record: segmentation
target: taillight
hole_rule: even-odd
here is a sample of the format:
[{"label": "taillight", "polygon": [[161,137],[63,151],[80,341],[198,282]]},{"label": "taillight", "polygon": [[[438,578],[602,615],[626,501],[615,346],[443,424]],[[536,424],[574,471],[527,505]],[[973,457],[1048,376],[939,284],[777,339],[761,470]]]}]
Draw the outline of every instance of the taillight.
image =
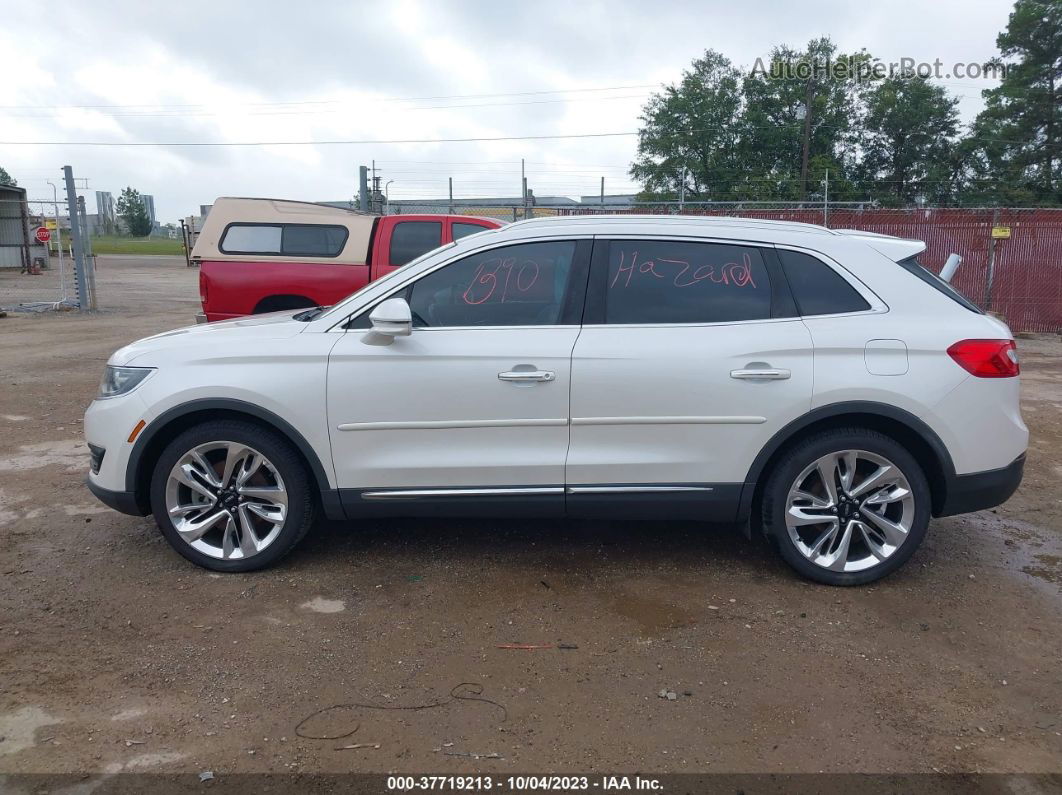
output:
[{"label": "taillight", "polygon": [[200,270],[199,279],[199,289],[201,302],[204,306],[207,303],[208,293],[207,281],[203,272]]},{"label": "taillight", "polygon": [[962,367],[976,377],[987,378],[996,378],[1013,377],[1019,375],[1020,370],[1015,343],[1011,340],[983,339],[967,339],[955,343],[947,349],[947,353]]}]

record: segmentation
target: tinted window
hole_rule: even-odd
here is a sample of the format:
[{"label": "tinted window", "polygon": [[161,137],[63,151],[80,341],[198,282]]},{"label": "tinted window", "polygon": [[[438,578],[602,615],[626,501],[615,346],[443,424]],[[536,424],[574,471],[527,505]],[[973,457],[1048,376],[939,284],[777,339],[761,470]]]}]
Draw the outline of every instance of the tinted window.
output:
[{"label": "tinted window", "polygon": [[442,237],[442,222],[404,221],[396,224],[393,229],[390,244],[389,261],[391,265],[404,265],[424,253],[440,246]]},{"label": "tinted window", "polygon": [[756,248],[730,245],[663,241],[612,241],[609,246],[605,302],[605,322],[613,324],[642,323],[709,323],[768,318],[771,313],[771,287],[760,251]]},{"label": "tinted window", "polygon": [[282,253],[295,256],[319,256],[334,257],[339,255],[345,244],[348,232],[345,227],[335,226],[300,225],[285,225],[283,230]]},{"label": "tinted window", "polygon": [[481,232],[486,230],[486,227],[476,224],[457,222],[452,223],[452,235],[454,242],[464,237]]},{"label": "tinted window", "polygon": [[946,282],[923,266],[915,257],[910,257],[897,263],[903,268],[965,308],[982,315],[983,311],[955,289],[950,283]]},{"label": "tinted window", "polygon": [[341,253],[348,235],[347,227],[331,225],[282,224],[232,224],[226,230],[218,248],[224,253],[246,253],[276,255],[336,257]]},{"label": "tinted window", "polygon": [[449,264],[414,283],[408,299],[416,327],[556,325],[559,320],[575,250],[574,242],[542,242],[504,247],[478,253]]},{"label": "tinted window", "polygon": [[800,314],[805,316],[851,312],[868,310],[871,306],[840,275],[824,262],[815,257],[803,253],[779,249],[778,254]]}]

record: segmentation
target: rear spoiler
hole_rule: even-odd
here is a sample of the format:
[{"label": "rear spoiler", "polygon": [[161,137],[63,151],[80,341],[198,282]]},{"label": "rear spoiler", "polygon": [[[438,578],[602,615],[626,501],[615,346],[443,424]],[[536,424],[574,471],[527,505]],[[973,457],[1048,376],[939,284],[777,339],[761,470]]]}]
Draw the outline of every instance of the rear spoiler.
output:
[{"label": "rear spoiler", "polygon": [[857,238],[891,260],[897,262],[920,254],[926,250],[926,244],[921,240],[908,239],[859,230],[849,230],[832,230],[839,234]]}]

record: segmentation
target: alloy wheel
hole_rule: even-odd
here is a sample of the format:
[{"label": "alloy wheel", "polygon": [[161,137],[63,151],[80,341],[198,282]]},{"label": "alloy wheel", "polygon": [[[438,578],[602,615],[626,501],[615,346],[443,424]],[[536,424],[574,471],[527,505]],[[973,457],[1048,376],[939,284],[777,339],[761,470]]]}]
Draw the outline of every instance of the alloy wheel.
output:
[{"label": "alloy wheel", "polygon": [[196,446],[180,457],[169,473],[165,495],[166,510],[178,535],[193,548],[211,557],[226,560],[246,559],[263,551],[279,536],[287,517],[288,494],[277,468],[259,451],[240,442],[215,441]]},{"label": "alloy wheel", "polygon": [[822,456],[804,469],[791,486],[786,500],[785,521],[790,539],[801,554],[817,566],[836,572],[853,572],[866,570],[889,559],[907,540],[915,516],[915,499],[910,485],[900,468],[884,457],[864,450],[845,450]]}]

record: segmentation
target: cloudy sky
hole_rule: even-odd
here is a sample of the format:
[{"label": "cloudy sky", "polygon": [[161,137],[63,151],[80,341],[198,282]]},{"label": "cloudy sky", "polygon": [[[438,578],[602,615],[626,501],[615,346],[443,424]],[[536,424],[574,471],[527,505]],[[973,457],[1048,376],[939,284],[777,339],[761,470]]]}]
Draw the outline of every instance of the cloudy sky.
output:
[{"label": "cloudy sky", "polygon": [[[799,46],[815,36],[829,35],[843,52],[864,48],[887,63],[907,56],[921,61],[978,62],[996,55],[995,40],[1012,8],[1005,0],[892,1],[886,3],[814,2],[625,2],[457,2],[405,0],[294,3],[289,0],[158,3],[99,0],[34,4],[5,1],[0,29],[0,50],[6,57],[0,88],[0,162],[35,199],[49,198],[61,165],[70,164],[87,181],[90,210],[96,189],[117,192],[127,184],[154,195],[159,221],[173,221],[222,195],[252,195],[314,200],[350,199],[356,189],[358,165],[374,161],[393,198],[445,196],[452,175],[456,197],[519,194],[520,158],[526,159],[529,184],[538,196],[597,194],[601,175],[610,194],[636,190],[626,173],[635,148],[635,136],[533,138],[635,132],[641,106],[652,89],[677,79],[692,59],[713,47],[747,69],[779,43]],[[981,106],[980,91],[990,80],[943,80],[960,101],[963,119],[969,121]],[[314,142],[295,145],[179,146],[223,142]],[[514,140],[437,141],[469,138]]]}]

